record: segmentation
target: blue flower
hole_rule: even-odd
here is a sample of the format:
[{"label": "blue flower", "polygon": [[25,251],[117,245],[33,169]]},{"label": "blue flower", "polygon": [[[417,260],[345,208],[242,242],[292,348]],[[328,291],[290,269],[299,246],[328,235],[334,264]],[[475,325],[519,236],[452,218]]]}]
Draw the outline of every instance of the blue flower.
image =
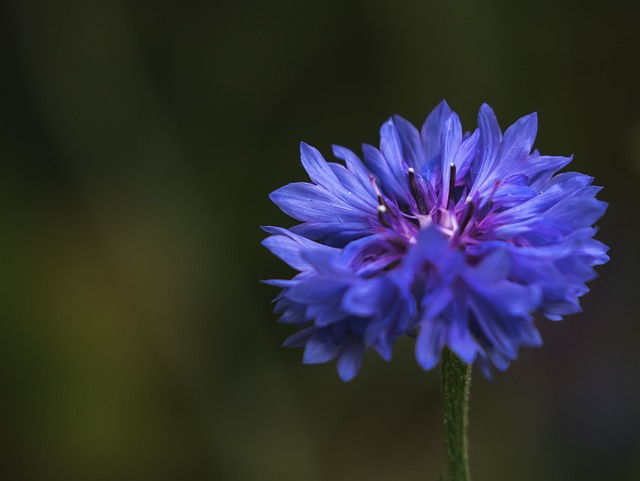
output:
[{"label": "blue flower", "polygon": [[466,363],[476,362],[490,379],[492,365],[503,371],[517,357],[520,347],[542,345],[532,314],[539,312],[553,321],[580,311],[579,298],[588,291],[585,283],[595,277],[593,266],[608,262],[607,247],[593,238],[597,230],[592,226],[605,212],[607,204],[594,198],[600,188],[592,185],[592,178],[576,172],[556,173],[571,161],[571,157],[545,156],[532,149],[537,129],[537,114],[525,115],[503,133],[490,106],[480,107],[477,130],[464,134],[458,117],[443,100],[429,116],[420,131],[398,115],[386,121],[380,131],[380,148],[363,145],[364,162],[347,148],[334,146],[333,155],[345,163],[327,162],[314,147],[301,143],[301,161],[312,182],[291,183],[271,193],[270,199],[287,214],[302,223],[288,229],[268,227],[264,245],[298,272],[292,279],[267,281],[283,289],[275,301],[280,321],[296,325],[300,330],[285,341],[284,346],[304,347],[303,363],[321,363],[336,359],[340,377],[346,382],[358,372],[365,349],[372,348],[389,361],[395,339],[404,336],[415,337],[416,360],[425,369],[436,367],[445,346]]}]

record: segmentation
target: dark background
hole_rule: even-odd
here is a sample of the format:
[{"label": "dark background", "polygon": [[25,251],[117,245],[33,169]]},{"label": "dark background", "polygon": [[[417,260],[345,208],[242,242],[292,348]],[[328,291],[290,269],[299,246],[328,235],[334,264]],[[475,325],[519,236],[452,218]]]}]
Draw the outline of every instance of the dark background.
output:
[{"label": "dark background", "polygon": [[0,381],[0,480],[22,480],[416,481],[437,479],[443,463],[438,372],[421,372],[413,358],[411,341],[400,341],[390,364],[369,353],[356,380],[343,385],[332,366],[302,366],[301,352],[278,347],[292,329],[278,324],[269,304],[277,291],[257,279],[290,275],[290,270],[260,246],[262,224],[292,225],[267,199],[268,193],[287,182],[305,179],[299,163],[298,142],[303,139],[329,155],[331,142],[358,149],[361,142],[377,143],[379,125],[395,112],[418,124],[445,97],[470,130],[481,102],[492,104],[503,127],[536,109],[541,123],[536,147],[544,153],[576,156],[570,168],[594,175],[610,205],[597,236],[611,247],[611,258],[583,302],[585,312],[560,323],[540,321],[545,347],[522,352],[520,359],[491,384],[476,374],[472,390],[470,448],[475,481],[640,480],[640,325],[633,310],[638,300],[638,184],[640,173],[639,3],[571,1],[344,1],[304,2],[289,0],[233,2],[158,0],[119,2],[16,0],[0,6],[0,120]]}]

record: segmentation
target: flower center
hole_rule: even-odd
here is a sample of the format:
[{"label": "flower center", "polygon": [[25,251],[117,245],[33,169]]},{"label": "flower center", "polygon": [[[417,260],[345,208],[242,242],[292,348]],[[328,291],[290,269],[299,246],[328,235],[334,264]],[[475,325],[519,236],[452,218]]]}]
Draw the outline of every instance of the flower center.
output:
[{"label": "flower center", "polygon": [[480,220],[477,202],[470,199],[461,201],[468,190],[465,185],[457,185],[457,174],[455,164],[450,164],[449,177],[446,190],[441,186],[438,192],[411,167],[407,171],[407,182],[411,195],[411,199],[405,199],[404,205],[398,204],[394,198],[384,196],[378,187],[375,179],[371,176],[371,181],[378,198],[377,218],[379,223],[379,231],[387,237],[394,237],[396,244],[398,240],[407,246],[415,243],[419,231],[433,225],[437,227],[439,231],[448,237],[453,245],[462,246],[475,242],[473,235],[476,231],[476,223]]}]

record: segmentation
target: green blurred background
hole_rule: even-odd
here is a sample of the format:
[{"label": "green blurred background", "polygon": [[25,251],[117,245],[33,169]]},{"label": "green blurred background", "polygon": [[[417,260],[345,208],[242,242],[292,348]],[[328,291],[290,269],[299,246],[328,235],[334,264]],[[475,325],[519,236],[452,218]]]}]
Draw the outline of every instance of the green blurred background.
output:
[{"label": "green blurred background", "polygon": [[598,237],[611,246],[612,262],[602,268],[583,304],[585,312],[560,323],[540,322],[545,347],[524,352],[514,365],[491,384],[477,375],[472,390],[470,445],[474,480],[640,480],[640,325],[633,309],[638,285],[638,184],[640,172],[639,4],[628,2],[540,1],[350,2],[151,0],[120,2],[13,0],[0,6],[1,103],[0,156],[0,380],[0,480],[416,481],[437,479],[443,463],[438,372],[421,372],[413,358],[411,342],[400,342],[390,365],[370,353],[355,381],[343,385],[332,366],[302,366],[301,352],[278,347],[291,328],[277,324],[270,302],[277,292],[257,279],[290,275],[290,271],[262,247],[260,225],[293,223],[268,202],[269,191],[305,176],[299,164],[298,141],[305,140],[329,155],[331,142],[358,149],[360,142],[377,142],[379,125],[395,112],[419,124],[440,99],[446,98],[469,129],[475,125],[475,113],[484,100],[493,106],[503,127],[535,109],[540,115],[537,149],[550,154],[576,154],[572,168],[595,176],[610,207]]}]

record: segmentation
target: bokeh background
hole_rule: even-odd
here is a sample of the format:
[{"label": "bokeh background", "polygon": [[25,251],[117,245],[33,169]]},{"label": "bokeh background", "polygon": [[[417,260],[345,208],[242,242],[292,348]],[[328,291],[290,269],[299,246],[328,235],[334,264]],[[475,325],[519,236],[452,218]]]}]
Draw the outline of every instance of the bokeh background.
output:
[{"label": "bokeh background", "polygon": [[300,352],[278,347],[291,328],[277,324],[269,302],[278,292],[257,279],[288,276],[291,272],[261,246],[259,224],[292,225],[266,198],[270,190],[303,177],[297,143],[303,139],[329,154],[332,142],[358,150],[361,142],[377,143],[379,125],[395,112],[418,124],[445,97],[470,129],[482,101],[492,104],[503,126],[536,109],[541,122],[536,147],[548,154],[575,154],[573,169],[593,174],[610,206],[598,237],[611,246],[611,258],[583,302],[585,312],[560,323],[540,321],[545,347],[524,352],[514,365],[491,384],[477,375],[472,389],[470,445],[474,479],[495,481],[640,480],[640,324],[637,319],[640,134],[639,8],[632,1],[586,2],[577,0],[416,2],[411,0],[302,2],[291,0],[220,2],[194,0],[88,1],[13,0],[0,6],[0,269],[0,480],[416,481],[437,479],[443,464],[438,372],[421,372],[413,358],[411,341],[400,342],[390,365],[369,354],[357,379],[343,385],[332,366],[302,366]]}]

